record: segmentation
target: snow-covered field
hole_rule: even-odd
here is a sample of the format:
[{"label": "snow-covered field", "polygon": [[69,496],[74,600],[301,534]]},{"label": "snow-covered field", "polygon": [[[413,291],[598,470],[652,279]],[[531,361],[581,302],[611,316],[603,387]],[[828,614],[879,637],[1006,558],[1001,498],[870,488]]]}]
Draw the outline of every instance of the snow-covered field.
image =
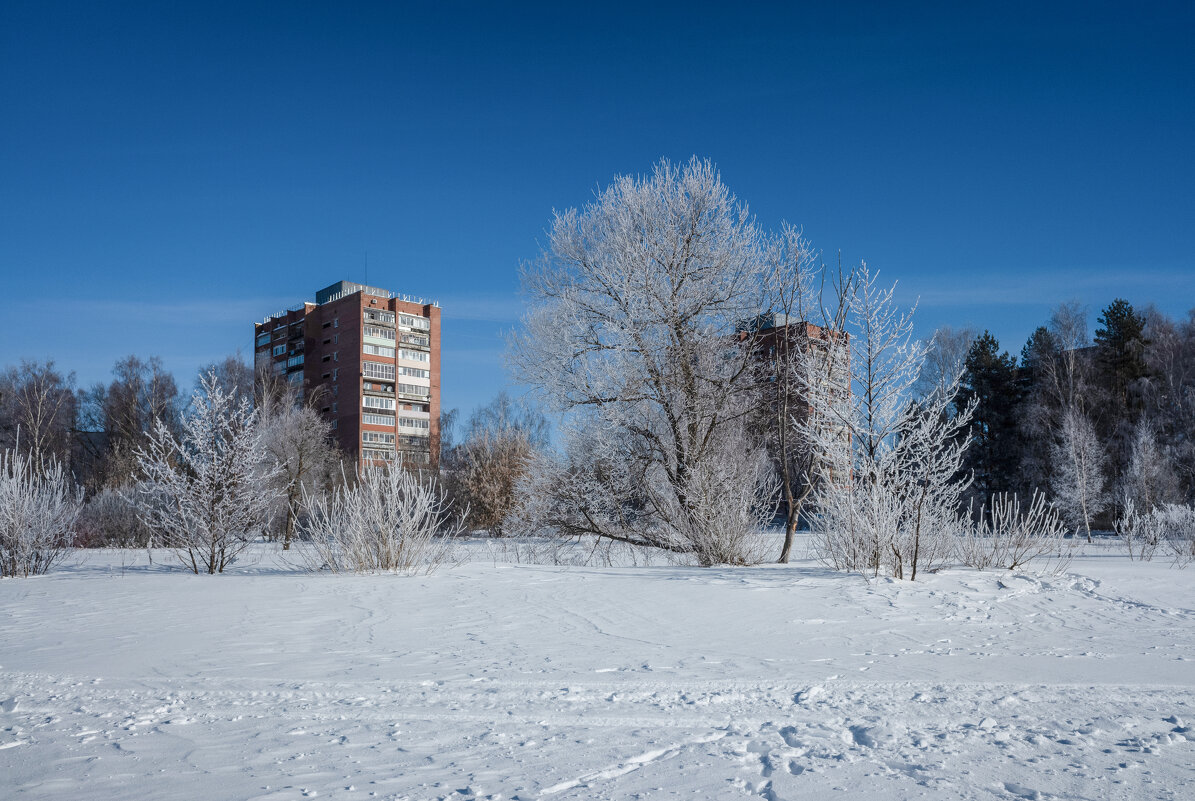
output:
[{"label": "snow-covered field", "polygon": [[1132,562],[1097,547],[1058,577],[952,570],[912,584],[830,573],[808,562],[748,569],[663,567],[584,568],[497,564],[477,545],[474,560],[427,577],[310,575],[277,565],[270,554],[223,577],[192,576],[146,561],[145,554],[100,553],[41,578],[0,581],[0,797],[18,799],[362,799],[825,798],[1126,799],[1195,797],[1195,571]]}]

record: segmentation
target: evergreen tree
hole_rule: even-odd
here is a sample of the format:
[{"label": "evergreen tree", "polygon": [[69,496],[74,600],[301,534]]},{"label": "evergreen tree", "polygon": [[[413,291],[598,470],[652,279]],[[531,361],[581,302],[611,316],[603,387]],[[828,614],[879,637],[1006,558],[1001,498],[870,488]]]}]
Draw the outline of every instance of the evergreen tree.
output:
[{"label": "evergreen tree", "polygon": [[1133,393],[1135,383],[1149,374],[1144,354],[1147,343],[1144,333],[1145,318],[1135,312],[1132,306],[1125,299],[1116,299],[1102,312],[1095,338],[1097,375],[1102,387],[1108,392],[1114,419],[1110,428],[1115,431],[1124,422],[1133,423],[1140,407]]},{"label": "evergreen tree", "polygon": [[1000,353],[998,340],[986,330],[970,347],[964,365],[963,385],[958,404],[964,407],[973,400],[976,404],[970,427],[973,442],[967,454],[966,466],[974,472],[973,492],[981,502],[995,493],[1014,491],[1018,465],[1018,436],[1016,412],[1022,392],[1016,360],[1006,352]]}]

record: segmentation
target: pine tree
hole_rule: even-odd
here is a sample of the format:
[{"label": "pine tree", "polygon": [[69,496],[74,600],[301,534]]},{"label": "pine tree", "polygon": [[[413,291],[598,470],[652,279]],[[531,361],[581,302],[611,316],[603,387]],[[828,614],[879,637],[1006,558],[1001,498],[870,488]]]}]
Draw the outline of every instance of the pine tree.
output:
[{"label": "pine tree", "polygon": [[1006,352],[1000,353],[998,340],[990,332],[986,331],[972,343],[964,363],[965,369],[959,399],[960,407],[975,402],[975,409],[970,426],[972,445],[967,454],[966,467],[974,472],[973,492],[982,503],[993,494],[1013,491],[1018,465],[1017,409],[1022,392],[1016,360]]},{"label": "pine tree", "polygon": [[1100,382],[1108,393],[1115,419],[1114,430],[1121,421],[1133,423],[1140,407],[1133,395],[1133,384],[1150,373],[1144,357],[1147,343],[1144,333],[1145,321],[1125,299],[1115,299],[1103,312],[1099,319],[1100,327],[1095,333],[1096,363]]}]

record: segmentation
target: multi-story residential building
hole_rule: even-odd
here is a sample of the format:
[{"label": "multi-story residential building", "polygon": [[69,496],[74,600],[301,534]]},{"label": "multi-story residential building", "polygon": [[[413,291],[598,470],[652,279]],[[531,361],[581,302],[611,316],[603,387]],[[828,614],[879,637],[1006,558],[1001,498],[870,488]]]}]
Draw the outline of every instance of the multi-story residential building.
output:
[{"label": "multi-story residential building", "polygon": [[255,324],[255,368],[272,370],[308,391],[319,389],[317,407],[329,420],[342,449],[362,463],[398,460],[417,466],[436,467],[439,450],[440,372],[440,311],[439,304],[352,282],[340,281],[316,293],[315,302],[304,302]]}]

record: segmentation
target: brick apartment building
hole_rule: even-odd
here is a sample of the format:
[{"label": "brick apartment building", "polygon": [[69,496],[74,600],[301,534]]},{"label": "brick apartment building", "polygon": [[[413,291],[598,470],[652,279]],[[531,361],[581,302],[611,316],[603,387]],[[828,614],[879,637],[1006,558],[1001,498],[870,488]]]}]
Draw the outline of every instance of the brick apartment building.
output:
[{"label": "brick apartment building", "polygon": [[255,324],[255,369],[270,369],[308,391],[320,388],[318,408],[330,422],[342,449],[360,462],[398,461],[417,466],[436,467],[439,451],[440,373],[440,309],[438,304],[351,282],[341,281],[317,292],[315,302],[304,302]]}]

